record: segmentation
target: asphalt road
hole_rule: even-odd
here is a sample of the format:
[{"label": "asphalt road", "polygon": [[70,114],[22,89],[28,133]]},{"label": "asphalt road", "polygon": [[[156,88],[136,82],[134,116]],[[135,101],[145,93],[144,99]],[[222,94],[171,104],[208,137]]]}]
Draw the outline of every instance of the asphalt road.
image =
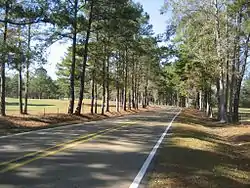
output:
[{"label": "asphalt road", "polygon": [[[144,112],[139,114],[93,122],[84,123],[70,126],[32,132],[26,134],[0,138],[0,188],[86,188],[118,188],[128,188],[131,184],[154,146],[174,116],[178,113],[179,109],[173,108],[169,108],[151,112]],[[146,187],[147,182],[145,178],[139,187]]]}]

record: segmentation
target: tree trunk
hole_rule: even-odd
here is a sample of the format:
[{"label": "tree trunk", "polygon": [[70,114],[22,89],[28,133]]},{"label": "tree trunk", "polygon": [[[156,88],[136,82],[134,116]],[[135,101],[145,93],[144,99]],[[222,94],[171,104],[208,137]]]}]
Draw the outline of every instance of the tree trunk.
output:
[{"label": "tree trunk", "polygon": [[234,72],[231,77],[231,83],[229,97],[229,121],[231,122],[232,121],[233,113],[233,101],[234,87],[233,88],[235,81]]},{"label": "tree trunk", "polygon": [[143,100],[144,100],[143,104],[143,108],[146,108],[148,104],[148,69],[147,67],[146,74],[145,82],[144,91],[144,96]]},{"label": "tree trunk", "polygon": [[109,89],[110,82],[109,84],[110,80],[109,75],[109,71],[110,61],[109,63],[110,58],[108,54],[107,59],[106,74],[106,92],[107,90],[106,97],[107,97],[106,100],[106,112],[109,112],[110,110],[110,103],[109,105],[110,99],[110,87]]},{"label": "tree trunk", "polygon": [[72,49],[72,60],[70,74],[70,92],[69,101],[68,114],[73,114],[74,109],[75,95],[75,71],[76,57],[76,53],[77,35],[77,20],[78,4],[78,0],[75,0],[74,3],[74,13],[73,28],[73,32]]},{"label": "tree trunk", "polygon": [[125,79],[124,88],[124,97],[123,110],[126,111],[127,109],[127,105],[126,107],[127,103],[127,96],[128,82],[128,55],[127,48],[126,46],[125,55],[125,77],[124,81]]},{"label": "tree trunk", "polygon": [[[6,58],[6,54],[4,54],[2,59],[1,66],[1,103],[0,107],[1,115],[4,116],[6,115],[6,102],[5,104],[6,90],[5,85],[6,81],[5,72],[5,61],[7,60]],[[5,4],[5,19],[4,26],[3,43],[3,48],[5,48],[7,43],[7,36],[8,28],[8,24],[7,19],[8,21],[9,8],[8,1],[6,1]]]},{"label": "tree trunk", "polygon": [[[227,114],[228,110],[228,106],[229,98],[230,87],[229,72],[229,67],[230,69],[229,62],[230,57],[229,53],[230,53],[228,49],[228,47],[226,47],[226,92],[225,96],[226,94],[225,99],[226,97],[225,108]],[[228,22],[228,13],[226,13],[226,43],[229,44],[229,37]]]},{"label": "tree trunk", "polygon": [[200,90],[199,95],[199,109],[201,112],[203,108],[202,107],[202,90]]},{"label": "tree trunk", "polygon": [[120,110],[120,106],[119,93],[119,87],[117,87],[116,90],[116,112],[119,112]]},{"label": "tree trunk", "polygon": [[[105,101],[106,97],[106,82],[107,84],[106,77],[106,60],[104,57],[103,61],[103,65],[102,76],[103,85],[102,86],[103,91],[102,92],[102,108],[101,112],[103,116],[105,111],[105,107],[106,99]],[[106,51],[105,49],[104,51]]]},{"label": "tree trunk", "polygon": [[135,94],[135,108],[138,109],[139,107],[139,92],[138,89],[139,91],[138,86],[139,88],[138,84],[139,86],[138,80],[139,82],[138,74],[135,73],[138,73],[138,63],[136,63],[135,66],[135,72],[134,70],[135,78],[135,88],[134,86]]},{"label": "tree trunk", "polygon": [[176,93],[176,106],[179,107],[180,107],[180,98],[178,90]]},{"label": "tree trunk", "polygon": [[[196,96],[195,96],[195,107],[196,109],[199,109],[199,101],[201,100],[199,98],[200,96],[198,91],[196,91]],[[171,101],[172,101],[172,94],[171,94]],[[173,103],[171,102],[171,103]],[[173,105],[171,104],[171,105]]]},{"label": "tree trunk", "polygon": [[234,101],[233,106],[234,106],[233,110],[234,108],[233,115],[233,122],[235,123],[239,122],[239,103],[240,89],[240,85],[242,84],[238,83],[236,84],[237,86],[236,91],[234,97]]},{"label": "tree trunk", "polygon": [[229,74],[229,61],[228,59],[226,63],[227,67],[226,70],[227,68],[226,75],[226,92],[225,97],[226,99],[225,104],[225,108],[226,112],[228,112],[228,108],[229,98],[230,87],[231,83],[230,85]]},{"label": "tree trunk", "polygon": [[211,118],[212,118],[213,114],[212,113],[212,103],[211,105],[212,101],[212,92],[211,85],[206,91],[206,115]]},{"label": "tree trunk", "polygon": [[120,110],[120,101],[119,98],[120,100],[120,96],[119,81],[119,61],[117,61],[116,64],[116,112],[119,112]]},{"label": "tree trunk", "polygon": [[132,105],[131,93],[131,89],[129,92],[129,109],[130,111],[132,107],[131,103]]},{"label": "tree trunk", "polygon": [[90,7],[89,18],[88,23],[86,36],[85,43],[83,59],[82,70],[80,80],[80,87],[79,98],[76,110],[75,109],[75,114],[78,115],[80,115],[82,107],[82,104],[84,92],[85,80],[86,66],[88,58],[88,47],[90,36],[92,24],[93,14],[94,1],[93,0],[89,3],[91,3]]},{"label": "tree trunk", "polygon": [[91,111],[90,109],[92,115],[94,112],[94,108],[95,94],[95,75],[93,70],[92,72],[92,81],[91,88],[92,86],[91,93]]},{"label": "tree trunk", "polygon": [[95,84],[95,114],[99,113],[98,112],[98,86],[96,82]]},{"label": "tree trunk", "polygon": [[22,92],[22,87],[23,89],[22,84],[23,86],[22,79],[22,70],[20,65],[19,69],[18,73],[19,72],[18,86],[19,96],[19,110],[20,114],[23,114],[23,104],[22,97],[23,99]]},{"label": "tree trunk", "polygon": [[220,117],[220,84],[219,77],[216,82],[216,86],[217,92],[216,90],[217,102],[217,118],[219,121]]},{"label": "tree trunk", "polygon": [[[18,75],[18,92],[19,106],[19,110],[20,114],[23,114],[23,100],[22,102],[23,95],[22,97],[23,83],[22,72],[23,60],[24,56],[21,52],[21,54],[19,54],[19,62],[18,60],[16,67],[17,65]],[[19,25],[18,30],[18,38],[19,42],[18,46],[21,50],[22,46],[21,41],[21,28]]]},{"label": "tree trunk", "polygon": [[22,63],[20,62],[18,70],[19,75],[18,73],[19,78],[18,76],[19,80],[18,78],[18,85],[19,99],[19,108],[20,114],[23,114],[23,104],[22,97],[23,99],[22,92],[23,87],[22,72]]},{"label": "tree trunk", "polygon": [[135,90],[136,86],[135,79],[135,59],[133,55],[132,66],[132,75],[130,76],[132,76],[131,80],[132,90],[132,106],[135,110],[136,107],[135,102]]},{"label": "tree trunk", "polygon": [[185,107],[188,108],[189,108],[189,93],[186,98],[186,103]]},{"label": "tree trunk", "polygon": [[212,105],[212,92],[211,87],[209,93],[208,99],[209,97],[209,116],[208,114],[209,118],[213,118],[213,114]]},{"label": "tree trunk", "polygon": [[24,101],[24,114],[28,114],[28,101],[29,85],[29,71],[30,63],[31,43],[30,45],[31,41],[31,26],[29,23],[28,28],[28,56],[26,62],[25,69],[26,67],[26,73],[25,86]]},{"label": "tree trunk", "polygon": [[[247,37],[246,43],[245,44],[244,59],[242,61],[244,62],[241,62],[240,56],[238,56],[238,64],[237,69],[240,74],[236,82],[236,90],[234,98],[234,110],[233,121],[235,122],[239,122],[239,104],[241,88],[243,78],[245,73],[249,55],[249,48],[250,32]],[[241,70],[239,69],[241,63],[242,65]],[[237,52],[240,53],[240,51]]]},{"label": "tree trunk", "polygon": [[214,0],[215,10],[216,17],[215,21],[216,37],[216,48],[221,70],[220,69],[219,87],[220,85],[219,92],[219,97],[220,99],[219,104],[219,108],[218,110],[220,114],[220,116],[219,120],[223,123],[227,121],[227,116],[225,107],[226,101],[225,96],[225,92],[224,67],[224,62],[222,57],[221,56],[222,49],[221,44],[221,25],[219,17],[219,7],[218,0]]},{"label": "tree trunk", "polygon": [[138,111],[139,107],[139,90],[137,86],[136,93],[136,108]]},{"label": "tree trunk", "polygon": [[225,101],[226,100],[225,97],[225,90],[224,77],[222,73],[219,83],[220,83],[220,91],[219,89],[220,101],[219,106],[220,106],[219,110],[220,114],[220,122],[223,123],[227,121],[226,116]]}]

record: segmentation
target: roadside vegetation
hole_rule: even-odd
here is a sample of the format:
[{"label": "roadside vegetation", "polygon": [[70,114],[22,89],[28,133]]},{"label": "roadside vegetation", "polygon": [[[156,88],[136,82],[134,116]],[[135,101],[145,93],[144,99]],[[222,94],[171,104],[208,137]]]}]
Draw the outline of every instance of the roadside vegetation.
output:
[{"label": "roadside vegetation", "polygon": [[215,0],[194,1],[190,0],[172,0],[166,1],[162,13],[172,10],[172,15],[168,29],[168,33],[174,33],[171,40],[175,50],[177,51],[177,61],[168,65],[168,75],[175,83],[175,94],[180,97],[187,107],[192,107],[184,110],[177,119],[156,158],[153,171],[150,175],[149,187],[154,188],[158,188],[163,187],[172,188],[205,188],[209,187],[218,188],[224,187],[231,188],[245,188],[250,187],[250,128],[248,120],[250,91],[248,69],[249,65],[250,31],[249,18],[250,7],[248,1],[235,0],[231,1]]},{"label": "roadside vegetation", "polygon": [[202,113],[197,110],[185,109],[176,120],[173,125],[169,135],[163,144],[156,159],[154,169],[150,175],[149,186],[151,188],[158,188],[162,187],[173,188],[177,187],[180,188],[206,188],[210,187],[219,188],[223,187],[234,188],[248,188],[250,185],[250,136],[249,125],[241,125],[221,124],[214,120],[208,118]]}]

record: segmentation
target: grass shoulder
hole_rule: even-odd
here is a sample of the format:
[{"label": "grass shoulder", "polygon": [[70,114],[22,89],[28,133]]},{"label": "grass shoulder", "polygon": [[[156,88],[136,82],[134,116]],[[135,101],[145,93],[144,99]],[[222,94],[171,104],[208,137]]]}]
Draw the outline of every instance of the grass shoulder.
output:
[{"label": "grass shoulder", "polygon": [[217,188],[225,187],[230,188],[245,188],[250,187],[250,126],[246,125],[225,125],[219,124],[215,121],[207,118],[201,113],[195,110],[187,109],[182,112],[173,125],[170,136],[165,141],[156,158],[154,167],[152,172],[149,176],[149,188],[193,188],[197,187],[202,188],[206,188],[210,187]]}]

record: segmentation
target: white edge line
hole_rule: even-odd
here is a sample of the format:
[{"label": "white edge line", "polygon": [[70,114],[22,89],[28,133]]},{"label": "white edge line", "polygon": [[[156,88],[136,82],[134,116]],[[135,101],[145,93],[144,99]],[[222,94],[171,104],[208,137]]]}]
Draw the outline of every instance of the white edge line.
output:
[{"label": "white edge line", "polygon": [[138,188],[141,182],[141,181],[145,174],[151,162],[155,155],[157,150],[165,137],[167,133],[172,125],[172,124],[177,117],[181,112],[183,110],[180,110],[174,117],[169,124],[156,144],[151,151],[144,163],[137,175],[133,181],[129,188]]}]

